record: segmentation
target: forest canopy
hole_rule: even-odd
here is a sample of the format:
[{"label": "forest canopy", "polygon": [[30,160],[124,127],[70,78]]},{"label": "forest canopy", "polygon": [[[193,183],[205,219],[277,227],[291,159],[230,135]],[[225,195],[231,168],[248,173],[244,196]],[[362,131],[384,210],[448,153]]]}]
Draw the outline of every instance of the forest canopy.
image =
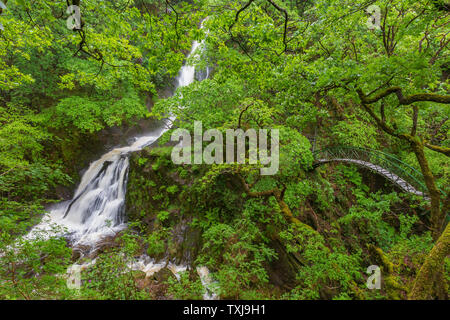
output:
[{"label": "forest canopy", "polygon": [[[449,3],[444,0],[381,0],[377,1],[295,0],[128,0],[104,1],[2,0],[0,8],[0,252],[0,299],[201,299],[206,289],[193,270],[204,266],[210,270],[218,299],[447,299],[450,277],[450,230],[448,225],[450,208],[450,100]],[[155,146],[130,154],[124,210],[128,227],[120,232],[101,250],[95,253],[96,262],[84,270],[81,290],[68,289],[63,275],[72,264],[91,262],[94,257],[79,253],[66,237],[44,235],[35,240],[24,237],[43,217],[52,204],[71,200],[89,164],[114,147],[127,145],[129,136],[140,137],[149,124],[170,117],[174,121]],[[177,127],[193,131],[194,121],[201,121],[204,129],[278,129],[280,133],[280,167],[276,176],[259,175],[260,164],[174,165],[170,160],[170,136]],[[187,265],[187,271],[179,276],[139,276],[127,269],[133,259],[142,255]],[[366,288],[368,266],[380,266],[383,281],[380,291]],[[181,67],[195,65],[195,80],[187,86],[176,86]],[[194,53],[189,54],[195,40],[200,46]]]}]

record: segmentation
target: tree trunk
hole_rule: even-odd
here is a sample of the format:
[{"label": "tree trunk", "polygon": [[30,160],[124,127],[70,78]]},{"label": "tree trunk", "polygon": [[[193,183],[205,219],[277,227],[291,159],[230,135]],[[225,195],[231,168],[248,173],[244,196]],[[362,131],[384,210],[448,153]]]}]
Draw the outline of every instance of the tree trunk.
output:
[{"label": "tree trunk", "polygon": [[445,212],[441,212],[440,207],[440,201],[441,195],[435,183],[434,177],[429,167],[428,162],[425,156],[424,151],[424,146],[417,138],[411,141],[411,146],[415,154],[421,168],[422,173],[431,199],[431,218],[432,236],[435,241],[439,238],[444,225],[445,219]]},{"label": "tree trunk", "polygon": [[411,300],[421,300],[430,299],[433,295],[433,288],[447,286],[442,276],[444,263],[444,259],[450,254],[450,224],[447,224],[445,230],[439,238],[427,257],[419,271],[414,282],[413,287],[408,297]]}]

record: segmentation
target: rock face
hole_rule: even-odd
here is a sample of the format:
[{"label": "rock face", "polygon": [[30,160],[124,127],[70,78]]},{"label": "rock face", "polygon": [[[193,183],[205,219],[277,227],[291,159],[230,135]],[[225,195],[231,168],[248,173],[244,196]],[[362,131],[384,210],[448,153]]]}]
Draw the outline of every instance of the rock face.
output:
[{"label": "rock face", "polygon": [[151,247],[148,253],[157,260],[167,257],[175,264],[192,264],[201,246],[201,233],[191,226],[194,209],[189,207],[189,203],[186,199],[186,194],[182,189],[191,182],[185,169],[173,165],[170,158],[170,147],[165,147],[151,149],[147,148],[132,155],[130,159],[130,166],[126,200],[126,208],[128,220],[142,222],[145,228],[145,232],[155,238],[155,247],[158,243],[158,248]]}]

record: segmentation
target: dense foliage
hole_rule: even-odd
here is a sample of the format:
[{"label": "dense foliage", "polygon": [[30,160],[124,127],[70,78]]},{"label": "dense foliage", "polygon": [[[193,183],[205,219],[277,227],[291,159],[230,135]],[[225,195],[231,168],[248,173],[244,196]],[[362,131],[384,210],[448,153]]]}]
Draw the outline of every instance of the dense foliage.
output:
[{"label": "dense foliage", "polygon": [[[351,1],[323,0],[294,1],[268,0],[231,1],[213,0],[179,1],[138,0],[100,1],[34,1],[8,0],[0,18],[5,30],[0,30],[0,299],[200,299],[206,290],[193,270],[201,265],[210,268],[213,291],[222,299],[447,299],[450,278],[448,214],[450,210],[449,69],[448,31],[450,6],[444,1],[409,0]],[[45,236],[34,240],[21,237],[41,218],[45,205],[63,199],[62,190],[72,190],[80,179],[79,172],[103,148],[99,138],[112,128],[131,128],[143,119],[175,116],[175,126],[193,131],[194,121],[202,121],[203,129],[280,129],[280,171],[274,176],[261,176],[257,164],[174,165],[170,159],[171,146],[144,150],[132,156],[127,199],[127,214],[132,225],[99,254],[94,264],[84,273],[82,290],[67,289],[63,274],[78,258],[63,238]],[[313,150],[335,146],[350,146],[384,151],[420,172],[428,199],[406,193],[387,180],[355,165],[331,163],[315,168]],[[179,278],[159,275],[149,282],[142,274],[128,270],[133,258],[145,254],[158,259],[169,256],[190,266]],[[173,82],[194,40],[203,40],[204,49],[187,62],[201,71],[210,68],[210,77],[179,89],[168,99],[163,91],[173,89]],[[381,290],[367,290],[367,266],[380,265],[384,281]],[[67,4],[80,5],[82,19],[79,29],[67,29]],[[367,8],[375,4],[380,10],[379,25],[374,26]],[[181,243],[176,239],[184,226],[190,233]],[[171,129],[160,138],[160,147],[170,140]]]}]

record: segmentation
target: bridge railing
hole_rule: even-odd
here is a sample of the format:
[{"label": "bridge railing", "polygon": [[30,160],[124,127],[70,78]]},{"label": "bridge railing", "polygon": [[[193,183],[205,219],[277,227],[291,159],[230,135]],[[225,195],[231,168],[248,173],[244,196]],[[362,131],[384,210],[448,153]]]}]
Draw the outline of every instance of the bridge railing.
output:
[{"label": "bridge railing", "polygon": [[[380,151],[355,147],[338,146],[334,147],[330,147],[320,150],[314,151],[314,157],[316,160],[316,166],[322,162],[335,161],[340,160],[342,161],[346,159],[351,160],[357,160],[372,164],[386,170],[382,173],[395,182],[399,182],[398,184],[407,191],[413,191],[407,189],[411,186],[416,190],[424,194],[428,194],[428,189],[424,183],[424,179],[422,173],[394,156]],[[408,183],[410,186],[404,184],[400,179],[401,179]],[[370,166],[364,165],[370,169]]]}]

